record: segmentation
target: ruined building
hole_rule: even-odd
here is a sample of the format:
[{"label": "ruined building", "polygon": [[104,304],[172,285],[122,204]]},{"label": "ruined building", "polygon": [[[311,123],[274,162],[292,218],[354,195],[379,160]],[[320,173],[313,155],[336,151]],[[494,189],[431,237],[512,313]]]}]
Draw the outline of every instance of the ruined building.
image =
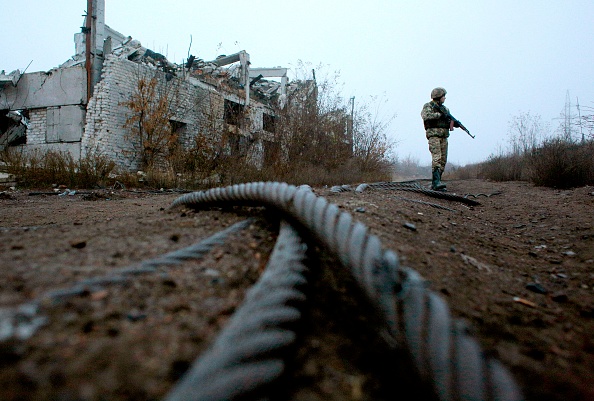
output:
[{"label": "ruined building", "polygon": [[[129,123],[130,109],[124,104],[138,88],[139,79],[154,79],[158,84],[157,93],[162,95],[166,90],[171,111],[169,120],[181,146],[190,146],[196,135],[217,131],[225,133],[226,149],[249,157],[257,165],[262,165],[268,147],[274,142],[275,117],[284,106],[288,95],[297,85],[288,81],[286,68],[250,68],[250,55],[244,51],[210,61],[190,57],[184,65],[173,64],[162,55],[144,47],[137,41],[114,30],[105,24],[105,0],[88,0],[88,12],[82,32],[75,34],[75,55],[57,68],[44,72],[22,73],[18,70],[8,74],[4,70],[0,74],[0,149],[10,146],[18,146],[25,150],[53,150],[70,153],[77,159],[95,151],[114,160],[121,169],[132,170],[139,168],[141,162],[135,149],[138,145],[131,137]],[[275,76],[278,80],[265,80]]]}]

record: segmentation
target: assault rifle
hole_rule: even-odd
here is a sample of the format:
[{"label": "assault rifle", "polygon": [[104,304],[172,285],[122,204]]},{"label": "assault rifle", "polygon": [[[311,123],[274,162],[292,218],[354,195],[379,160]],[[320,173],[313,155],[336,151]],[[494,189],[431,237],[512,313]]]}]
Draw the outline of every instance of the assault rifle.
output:
[{"label": "assault rifle", "polygon": [[466,133],[474,139],[476,137],[475,136],[471,134],[467,128],[458,120],[451,115],[444,106],[436,103],[432,103],[433,108],[437,111],[441,113],[445,116],[453,121],[455,127],[458,127],[465,131]]}]

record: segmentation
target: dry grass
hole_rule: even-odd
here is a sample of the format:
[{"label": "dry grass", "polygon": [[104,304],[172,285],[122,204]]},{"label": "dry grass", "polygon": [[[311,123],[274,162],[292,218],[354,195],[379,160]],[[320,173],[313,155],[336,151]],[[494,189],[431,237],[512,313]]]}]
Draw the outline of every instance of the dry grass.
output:
[{"label": "dry grass", "polygon": [[594,185],[594,141],[579,143],[570,142],[560,138],[554,138],[545,141],[539,146],[529,151],[522,153],[516,153],[504,155],[490,156],[487,161],[458,168],[452,172],[455,178],[482,178],[494,181],[529,181],[536,185],[557,188],[570,188],[588,185]]}]

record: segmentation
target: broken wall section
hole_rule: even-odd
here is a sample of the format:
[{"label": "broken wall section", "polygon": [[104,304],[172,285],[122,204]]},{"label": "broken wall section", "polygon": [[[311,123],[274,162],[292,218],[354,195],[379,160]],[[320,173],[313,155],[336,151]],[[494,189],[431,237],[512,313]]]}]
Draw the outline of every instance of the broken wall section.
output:
[{"label": "broken wall section", "polygon": [[17,85],[4,85],[0,91],[0,109],[26,111],[29,120],[25,134],[27,149],[32,150],[38,149],[42,151],[52,150],[69,152],[75,157],[80,157],[80,144],[83,134],[86,96],[85,71],[81,65],[67,68],[54,69],[47,72],[39,72],[23,74],[18,81]]},{"label": "broken wall section", "polygon": [[227,123],[224,105],[229,102],[239,104],[243,100],[238,94],[221,92],[214,87],[198,80],[179,77],[158,70],[155,66],[136,62],[110,54],[105,60],[101,81],[94,87],[94,94],[87,107],[86,124],[81,145],[83,157],[98,152],[110,158],[121,168],[128,171],[133,171],[142,167],[137,144],[132,137],[130,128],[126,126],[126,122],[131,115],[130,109],[124,104],[137,89],[139,78],[158,77],[159,81],[171,87],[175,93],[173,106],[174,114],[170,122],[178,135],[178,144],[187,150],[193,146],[195,137],[201,135],[217,136],[213,139],[223,144],[226,154],[245,156],[258,167],[262,167],[263,151],[262,142],[258,133],[262,131],[263,112],[265,106],[254,104],[246,110],[246,117],[240,126]]}]

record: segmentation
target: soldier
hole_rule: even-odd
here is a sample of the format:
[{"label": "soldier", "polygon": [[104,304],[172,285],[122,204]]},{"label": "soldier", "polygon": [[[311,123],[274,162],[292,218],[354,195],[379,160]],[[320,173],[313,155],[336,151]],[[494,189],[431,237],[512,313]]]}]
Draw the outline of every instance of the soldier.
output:
[{"label": "soldier", "polygon": [[455,125],[453,121],[441,112],[434,108],[435,104],[443,105],[445,101],[446,89],[439,87],[432,90],[431,95],[432,100],[424,105],[421,114],[423,120],[430,151],[432,156],[432,190],[446,190],[446,184],[441,181],[441,176],[445,168],[447,160],[448,143],[449,131],[453,131]]}]

